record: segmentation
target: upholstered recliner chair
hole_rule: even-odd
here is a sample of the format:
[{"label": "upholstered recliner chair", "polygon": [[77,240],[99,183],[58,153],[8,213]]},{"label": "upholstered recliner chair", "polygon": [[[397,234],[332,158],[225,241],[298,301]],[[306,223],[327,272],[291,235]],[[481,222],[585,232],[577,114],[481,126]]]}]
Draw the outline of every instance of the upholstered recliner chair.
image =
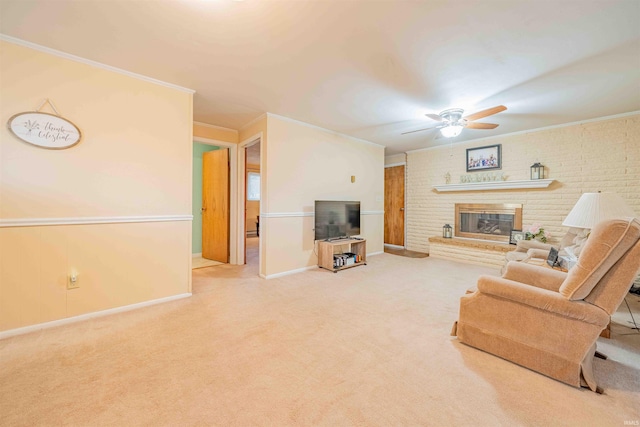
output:
[{"label": "upholstered recliner chair", "polygon": [[461,342],[498,356],[573,386],[588,386],[591,390],[600,392],[593,374],[592,362],[596,349],[596,340],[627,293],[640,267],[640,221],[636,218],[606,220],[595,226],[583,248],[578,262],[568,273],[520,262],[510,262],[503,277],[482,276],[478,279],[477,290],[461,297],[459,317],[452,332]]}]

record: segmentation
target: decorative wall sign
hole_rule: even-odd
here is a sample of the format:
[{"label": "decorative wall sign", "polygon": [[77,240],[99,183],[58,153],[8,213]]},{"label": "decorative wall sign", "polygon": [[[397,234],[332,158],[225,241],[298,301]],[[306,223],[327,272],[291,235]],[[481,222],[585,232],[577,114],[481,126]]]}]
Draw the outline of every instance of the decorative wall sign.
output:
[{"label": "decorative wall sign", "polygon": [[[64,149],[69,148],[77,144],[81,138],[81,131],[77,126],[68,120],[58,115],[36,111],[19,113],[11,117],[7,124],[10,131],[18,138],[26,142],[39,147],[50,149]],[[44,103],[49,103],[55,109],[48,99]],[[38,110],[42,108],[43,104]]]}]

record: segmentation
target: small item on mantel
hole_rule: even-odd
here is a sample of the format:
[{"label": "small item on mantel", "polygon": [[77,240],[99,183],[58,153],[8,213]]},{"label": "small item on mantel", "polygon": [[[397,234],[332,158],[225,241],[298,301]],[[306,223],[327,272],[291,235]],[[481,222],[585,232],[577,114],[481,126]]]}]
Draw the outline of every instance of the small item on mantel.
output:
[{"label": "small item on mantel", "polygon": [[530,179],[533,180],[544,179],[544,166],[542,165],[538,162],[535,162],[530,168],[531,176],[530,174]]},{"label": "small item on mantel", "polygon": [[443,238],[452,238],[452,228],[449,224],[445,224],[443,227]]},{"label": "small item on mantel", "polygon": [[444,177],[445,177],[445,180],[446,184],[450,184],[451,180],[451,176],[449,172],[447,172]]}]

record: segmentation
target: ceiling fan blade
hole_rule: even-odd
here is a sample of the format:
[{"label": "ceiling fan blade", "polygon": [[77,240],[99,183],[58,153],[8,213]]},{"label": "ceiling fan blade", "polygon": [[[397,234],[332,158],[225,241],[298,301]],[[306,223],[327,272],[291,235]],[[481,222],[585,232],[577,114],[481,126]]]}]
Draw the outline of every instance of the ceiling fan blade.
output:
[{"label": "ceiling fan blade", "polygon": [[471,122],[467,123],[466,127],[472,129],[493,129],[499,126],[498,124],[486,123]]},{"label": "ceiling fan blade", "polygon": [[499,106],[493,107],[488,109],[477,112],[468,116],[464,117],[466,120],[471,121],[486,117],[492,115],[499,113],[508,109],[505,106],[501,105]]},{"label": "ceiling fan blade", "polygon": [[440,127],[441,126],[435,126],[437,127],[432,127],[415,130],[411,131],[403,132],[402,135],[418,132],[424,131],[427,130],[436,129]]},{"label": "ceiling fan blade", "polygon": [[424,115],[436,121],[441,121],[443,120],[442,117],[436,114],[426,114]]}]

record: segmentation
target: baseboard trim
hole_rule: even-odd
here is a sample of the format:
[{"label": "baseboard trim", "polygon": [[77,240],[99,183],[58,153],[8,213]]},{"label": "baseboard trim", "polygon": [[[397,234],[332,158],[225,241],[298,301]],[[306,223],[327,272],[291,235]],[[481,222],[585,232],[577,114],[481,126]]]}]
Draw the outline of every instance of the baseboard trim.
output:
[{"label": "baseboard trim", "polygon": [[74,323],[91,319],[124,312],[180,299],[191,297],[192,293],[184,293],[176,295],[142,302],[114,308],[80,315],[62,319],[41,323],[0,332],[0,340],[7,338],[32,332],[64,325]]},{"label": "baseboard trim", "polygon": [[316,268],[320,268],[316,265],[311,265],[313,266],[309,266],[302,268],[274,274],[270,275],[266,275],[260,274],[260,277],[266,279],[271,279],[285,276],[299,273]]}]

